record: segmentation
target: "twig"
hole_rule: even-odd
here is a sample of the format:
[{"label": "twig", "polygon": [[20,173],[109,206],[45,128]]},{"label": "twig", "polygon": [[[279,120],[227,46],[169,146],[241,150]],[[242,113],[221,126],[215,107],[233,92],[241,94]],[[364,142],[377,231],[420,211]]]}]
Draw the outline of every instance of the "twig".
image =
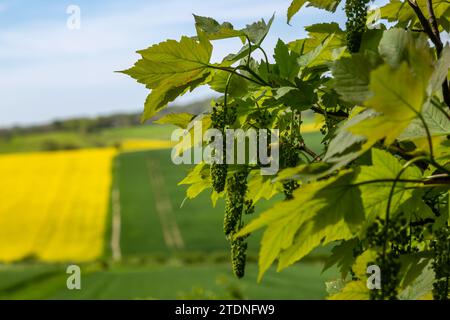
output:
[{"label": "twig", "polygon": [[[407,0],[408,3],[413,10],[416,14],[425,32],[433,43],[435,47],[438,58],[440,57],[443,49],[443,44],[441,40],[437,22],[432,4],[432,0],[426,0],[429,17],[428,21],[415,0]],[[444,101],[450,109],[450,94],[449,85],[446,77],[442,84],[442,90]]]},{"label": "twig", "polygon": [[328,115],[339,118],[348,118],[349,115],[346,113],[342,111],[333,112],[325,111],[317,107],[311,107],[311,111],[312,110],[317,113],[324,115]]},{"label": "twig", "polygon": [[313,161],[321,161],[321,157],[314,152],[313,150],[306,146],[305,142],[303,140],[300,145],[300,149],[303,151],[304,151],[312,157],[313,157]]}]

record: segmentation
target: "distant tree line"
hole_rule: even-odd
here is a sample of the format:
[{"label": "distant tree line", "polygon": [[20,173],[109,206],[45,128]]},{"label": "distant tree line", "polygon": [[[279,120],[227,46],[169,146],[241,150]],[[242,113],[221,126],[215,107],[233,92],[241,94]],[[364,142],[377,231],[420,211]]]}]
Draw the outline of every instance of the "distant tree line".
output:
[{"label": "distant tree line", "polygon": [[[7,140],[17,135],[21,135],[41,133],[52,132],[66,132],[89,133],[94,133],[108,128],[129,127],[139,125],[141,124],[141,113],[121,113],[116,114],[91,118],[86,117],[61,120],[56,120],[46,124],[41,125],[21,126],[16,126],[9,128],[0,128],[0,139]],[[156,117],[145,122],[150,123],[166,114],[170,113],[189,112],[193,114],[199,114],[207,110],[210,104],[210,99],[181,106],[175,105],[165,110]]]}]

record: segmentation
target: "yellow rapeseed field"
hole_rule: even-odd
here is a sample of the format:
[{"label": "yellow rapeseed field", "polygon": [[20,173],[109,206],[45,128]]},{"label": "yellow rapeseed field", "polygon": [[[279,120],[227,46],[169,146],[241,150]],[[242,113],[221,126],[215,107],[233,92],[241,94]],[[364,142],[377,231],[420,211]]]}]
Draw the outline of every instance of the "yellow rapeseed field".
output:
[{"label": "yellow rapeseed field", "polygon": [[160,140],[140,139],[126,139],[121,142],[120,147],[121,152],[132,152],[146,150],[152,150],[169,149],[173,147],[174,143],[168,140]]},{"label": "yellow rapeseed field", "polygon": [[104,243],[111,188],[113,159],[116,153],[116,149],[86,149],[88,150],[44,153],[15,154],[0,156],[0,261],[11,262],[30,257],[49,262],[73,261],[77,262],[92,260],[102,255]]}]

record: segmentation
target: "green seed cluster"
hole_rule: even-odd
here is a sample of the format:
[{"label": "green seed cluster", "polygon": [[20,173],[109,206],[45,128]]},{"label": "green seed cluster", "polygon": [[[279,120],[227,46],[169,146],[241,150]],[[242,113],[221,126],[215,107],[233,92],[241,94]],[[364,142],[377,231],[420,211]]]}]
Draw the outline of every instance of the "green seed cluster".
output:
[{"label": "green seed cluster", "polygon": [[247,244],[244,237],[234,238],[233,236],[239,229],[243,227],[242,215],[254,209],[252,201],[246,201],[247,184],[248,168],[233,174],[227,181],[227,193],[224,223],[224,232],[226,236],[230,241],[232,266],[233,272],[238,278],[244,277],[246,258]]},{"label": "green seed cluster", "polygon": [[247,247],[247,243],[244,238],[236,238],[238,239],[231,240],[231,252],[232,268],[233,272],[237,278],[241,278],[243,277],[245,273],[246,257]]},{"label": "green seed cluster", "polygon": [[435,300],[448,300],[449,296],[449,289],[450,267],[450,227],[444,227],[439,230],[435,232],[436,239],[432,241],[431,246],[433,254],[433,261],[432,265],[435,275],[436,280],[433,286],[433,296]]},{"label": "green seed cluster", "polygon": [[249,199],[245,201],[244,206],[244,213],[247,214],[253,214],[255,210],[255,206],[253,202],[253,200]]},{"label": "green seed cluster", "polygon": [[283,185],[283,190],[285,195],[285,199],[288,200],[292,200],[293,198],[293,192],[297,189],[298,189],[300,185],[299,184],[298,182],[294,180],[289,180],[291,181],[284,182]]},{"label": "green seed cluster", "polygon": [[[211,170],[212,185],[214,190],[219,193],[226,189],[226,203],[223,227],[225,235],[230,240],[232,268],[233,272],[239,279],[244,276],[245,271],[247,244],[245,240],[246,237],[234,238],[233,235],[243,226],[242,217],[243,213],[248,214],[254,212],[254,205],[252,200],[246,200],[248,168],[246,167],[242,170],[235,173],[231,176],[227,178],[228,174],[228,166],[226,163],[226,144],[223,143],[222,163],[212,163]],[[216,104],[212,110],[211,117],[212,127],[221,131],[224,137],[226,129],[234,124],[237,118],[237,105],[231,105],[226,107]]]},{"label": "green seed cluster", "polygon": [[227,179],[227,192],[225,213],[224,222],[224,232],[227,237],[231,234],[236,231],[239,226],[241,220],[244,207],[245,203],[245,197],[247,189],[247,176],[248,174],[246,170],[244,170],[233,174],[233,175]]},{"label": "green seed cluster", "polygon": [[416,245],[419,240],[423,238],[422,233],[417,231],[421,228],[413,228],[401,214],[389,221],[387,228],[386,221],[378,217],[375,222],[367,228],[367,238],[368,246],[374,248],[378,248],[378,254],[376,260],[368,264],[370,265],[374,264],[379,266],[381,270],[381,290],[370,290],[370,298],[374,300],[396,300],[401,279],[399,275],[401,266],[400,259],[401,255],[419,251]]},{"label": "green seed cluster", "polygon": [[346,36],[347,46],[350,52],[354,53],[358,52],[360,47],[363,34],[366,29],[367,13],[368,6],[369,0],[346,0],[345,10],[347,18],[346,27]]},{"label": "green seed cluster", "polygon": [[[236,106],[230,106],[225,108],[217,103],[212,109],[211,118],[211,127],[220,130],[225,137],[225,131],[227,127],[236,121]],[[212,181],[212,186],[215,191],[219,193],[224,192],[228,170],[226,162],[226,146],[224,142],[223,146],[222,159],[221,163],[212,163],[210,168]]]},{"label": "green seed cluster", "polygon": [[[285,131],[281,134],[280,141],[280,167],[285,168],[294,167],[298,165],[300,161],[300,148],[302,137],[298,133],[291,130],[291,126],[288,126]],[[290,180],[283,183],[283,190],[287,201],[293,199],[293,193],[299,186],[298,182],[294,180]],[[296,125],[300,126],[299,120],[292,123],[292,127]]]}]

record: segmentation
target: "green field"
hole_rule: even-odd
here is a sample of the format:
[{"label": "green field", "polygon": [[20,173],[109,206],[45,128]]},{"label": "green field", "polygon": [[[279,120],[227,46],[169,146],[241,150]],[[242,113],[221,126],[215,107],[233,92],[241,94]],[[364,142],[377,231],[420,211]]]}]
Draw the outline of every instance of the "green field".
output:
[{"label": "green field", "polygon": [[[161,150],[127,153],[120,154],[117,158],[114,177],[115,185],[119,192],[121,226],[120,231],[120,249],[123,260],[114,263],[111,258],[110,241],[112,212],[108,224],[105,255],[103,261],[87,264],[82,267],[82,291],[67,291],[65,265],[46,265],[35,262],[22,262],[16,265],[0,266],[0,299],[169,299],[184,298],[193,299],[216,298],[275,299],[323,299],[326,295],[324,281],[334,279],[335,270],[321,275],[321,263],[316,262],[327,248],[315,252],[306,261],[277,274],[273,268],[259,285],[256,281],[257,269],[256,263],[260,234],[253,234],[249,241],[249,259],[246,278],[239,280],[233,278],[229,261],[229,247],[222,232],[223,210],[223,200],[219,202],[216,208],[212,208],[208,190],[193,200],[185,201],[185,186],[176,185],[189,172],[190,166],[175,166],[170,160],[170,150]],[[173,128],[164,126],[144,126],[142,127],[105,130],[97,139],[111,142],[126,138],[166,139]],[[43,135],[39,137],[18,137],[15,147],[22,144],[23,148],[14,151],[31,151],[49,136]],[[304,136],[309,145],[319,151],[320,134],[312,133]],[[75,135],[71,137],[87,147],[91,141]],[[270,201],[258,205],[256,215],[270,206]],[[70,135],[54,134],[52,138],[68,141]],[[13,145],[0,144],[0,150],[7,152]]]},{"label": "green field", "polygon": [[259,285],[256,281],[257,268],[255,264],[250,264],[247,269],[247,276],[241,280],[236,280],[230,275],[228,264],[205,264],[185,265],[173,260],[172,264],[127,266],[122,265],[104,266],[93,264],[82,267],[82,289],[71,291],[66,288],[67,275],[63,266],[51,266],[35,265],[4,267],[0,274],[0,299],[179,299],[228,299],[232,298],[255,299],[322,299],[326,296],[325,281],[334,278],[329,273],[320,275],[320,265],[310,263],[297,265],[279,274],[271,270]]}]

